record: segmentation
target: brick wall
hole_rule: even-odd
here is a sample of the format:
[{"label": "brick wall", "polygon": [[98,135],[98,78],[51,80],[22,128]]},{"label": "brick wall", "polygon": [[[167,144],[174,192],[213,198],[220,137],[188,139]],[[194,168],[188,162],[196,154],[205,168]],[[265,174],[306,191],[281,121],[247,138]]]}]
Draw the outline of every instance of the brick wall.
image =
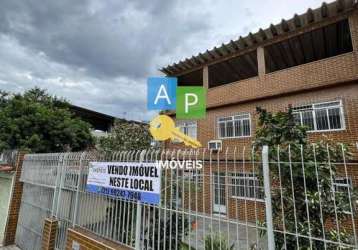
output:
[{"label": "brick wall", "polygon": [[[260,106],[271,112],[285,111],[289,105],[297,106],[301,105],[327,101],[342,100],[344,112],[345,130],[322,133],[309,131],[308,136],[311,141],[315,141],[325,136],[336,141],[348,143],[356,154],[358,159],[358,150],[353,146],[358,140],[358,10],[349,15],[349,21],[353,46],[353,52],[305,64],[268,74],[261,71],[260,76],[208,89],[207,104],[208,108],[206,118],[198,121],[198,139],[205,148],[209,140],[218,139],[217,128],[217,119],[220,117],[234,115],[240,113],[251,113],[251,137],[243,138],[223,139],[223,148],[228,147],[232,149],[236,147],[241,153],[245,147],[248,158],[254,136],[256,131],[257,121],[256,107]],[[264,203],[256,201],[233,198],[230,194],[229,187],[226,191],[228,195],[227,204],[227,216],[231,218],[238,218],[245,220],[254,221],[258,218],[264,218]],[[211,214],[213,205],[212,196],[212,183],[209,170],[204,168],[205,174],[203,187],[196,194],[199,199],[199,204],[192,203],[194,199],[187,194],[185,198],[186,207]],[[348,166],[348,175],[352,178],[353,186],[358,187],[358,172],[354,166]],[[183,144],[165,143],[167,149],[182,148]],[[225,171],[225,164],[221,164],[216,171]],[[358,226],[358,219],[354,222]],[[228,172],[233,170],[229,167]],[[341,170],[340,174],[345,176]],[[346,226],[349,227],[349,221]],[[226,182],[230,181],[229,177]]]},{"label": "brick wall", "polygon": [[[353,52],[340,55],[309,63],[263,75],[262,69],[259,76],[244,80],[208,89],[207,107],[213,107],[219,105],[231,104],[240,101],[247,101],[291,92],[296,91],[300,91],[338,83],[341,82],[354,80],[358,79],[358,12],[357,10],[349,15],[349,21],[353,47]],[[313,26],[306,29],[309,31],[314,28]],[[278,40],[286,39],[289,37],[283,37]]]},{"label": "brick wall", "polygon": [[22,193],[23,189],[23,185],[20,181],[21,172],[22,168],[22,165],[25,153],[23,152],[19,152],[21,153],[18,153],[15,165],[15,174],[11,197],[10,201],[9,210],[7,221],[5,229],[4,239],[3,243],[5,246],[8,245],[14,244],[17,226],[18,219],[20,208]]},{"label": "brick wall", "polygon": [[127,250],[131,249],[127,247],[102,238],[94,234],[83,229],[77,228],[73,229],[68,229],[68,233],[66,245],[66,250],[72,250],[74,245],[79,246],[79,250],[87,250],[91,249],[96,250]]},{"label": "brick wall", "polygon": [[[223,148],[230,147],[236,147],[241,151],[243,147],[250,148],[256,132],[257,121],[258,117],[256,113],[256,107],[261,107],[266,109],[271,112],[286,111],[289,105],[297,106],[312,103],[338,100],[342,100],[346,127],[345,130],[330,132],[309,132],[308,137],[313,141],[317,140],[324,135],[336,140],[352,144],[358,141],[358,81],[347,84],[343,84],[334,87],[300,93],[298,94],[286,95],[282,97],[244,103],[208,110],[205,119],[198,120],[198,140],[202,143],[203,147],[207,147],[208,140],[218,139],[217,128],[217,118],[233,115],[240,113],[249,113],[251,117],[251,137],[223,139]],[[166,143],[167,148],[179,148],[183,146],[182,144],[176,144]]]},{"label": "brick wall", "polygon": [[46,218],[44,221],[43,235],[42,242],[42,250],[54,250],[55,248],[55,244],[56,236],[58,225],[58,221],[55,219],[50,218]]}]

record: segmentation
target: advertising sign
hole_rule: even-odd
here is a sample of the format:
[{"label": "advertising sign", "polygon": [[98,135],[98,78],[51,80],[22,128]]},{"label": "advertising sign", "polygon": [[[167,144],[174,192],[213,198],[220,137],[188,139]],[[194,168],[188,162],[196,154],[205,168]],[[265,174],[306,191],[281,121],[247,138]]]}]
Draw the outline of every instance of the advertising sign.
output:
[{"label": "advertising sign", "polygon": [[159,204],[160,200],[160,176],[161,172],[156,163],[121,162],[90,162],[87,184],[87,191],[119,198],[138,201],[151,204]]}]

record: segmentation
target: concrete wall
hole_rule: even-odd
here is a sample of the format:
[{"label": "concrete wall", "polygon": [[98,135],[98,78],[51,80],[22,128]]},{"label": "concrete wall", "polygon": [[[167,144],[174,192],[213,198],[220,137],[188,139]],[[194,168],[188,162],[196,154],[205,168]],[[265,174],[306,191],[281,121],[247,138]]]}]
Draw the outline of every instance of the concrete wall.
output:
[{"label": "concrete wall", "polygon": [[6,223],[8,212],[12,183],[14,174],[2,173],[0,173],[0,245],[2,244],[3,240]]}]

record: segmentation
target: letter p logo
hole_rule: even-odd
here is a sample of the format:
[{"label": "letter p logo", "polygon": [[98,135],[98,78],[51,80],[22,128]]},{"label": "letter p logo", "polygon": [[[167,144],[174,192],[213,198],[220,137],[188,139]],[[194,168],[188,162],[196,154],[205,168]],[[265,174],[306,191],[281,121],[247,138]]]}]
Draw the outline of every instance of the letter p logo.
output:
[{"label": "letter p logo", "polygon": [[206,99],[205,101],[206,94],[206,90],[202,87],[177,87],[177,108],[176,117],[179,119],[198,119],[205,118],[206,104]]}]

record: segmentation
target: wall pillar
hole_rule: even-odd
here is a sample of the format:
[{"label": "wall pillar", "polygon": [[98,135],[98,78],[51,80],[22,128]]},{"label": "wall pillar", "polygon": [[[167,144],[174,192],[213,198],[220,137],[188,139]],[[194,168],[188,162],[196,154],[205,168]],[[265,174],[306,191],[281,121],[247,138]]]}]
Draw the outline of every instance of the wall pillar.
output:
[{"label": "wall pillar", "polygon": [[352,41],[353,51],[358,51],[358,12],[357,10],[349,16],[349,24],[351,35]]},{"label": "wall pillar", "polygon": [[206,64],[203,68],[203,87],[207,89],[209,88],[209,74],[208,67]]},{"label": "wall pillar", "polygon": [[42,240],[42,250],[54,250],[55,248],[55,243],[58,226],[58,222],[56,219],[50,218],[46,218],[44,221],[43,235]]},{"label": "wall pillar", "polygon": [[23,184],[20,180],[24,156],[25,156],[25,152],[19,152],[16,158],[15,167],[15,174],[13,184],[10,201],[9,208],[8,216],[6,224],[3,243],[5,246],[15,244],[15,238],[18,220],[20,209],[22,195],[23,189]]},{"label": "wall pillar", "polygon": [[259,78],[264,77],[264,76],[266,72],[265,62],[264,49],[263,47],[258,47],[257,50],[257,54],[258,70],[258,74]]}]

